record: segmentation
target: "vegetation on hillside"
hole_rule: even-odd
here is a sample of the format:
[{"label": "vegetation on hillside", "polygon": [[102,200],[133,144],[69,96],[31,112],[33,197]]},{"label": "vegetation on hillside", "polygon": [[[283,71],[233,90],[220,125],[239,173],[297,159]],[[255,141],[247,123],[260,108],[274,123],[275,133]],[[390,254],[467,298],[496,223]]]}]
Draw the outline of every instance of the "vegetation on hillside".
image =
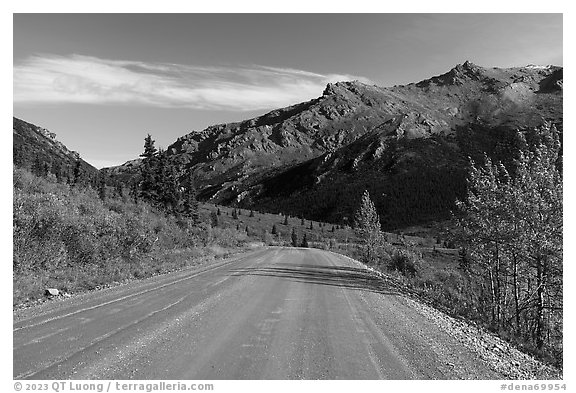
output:
[{"label": "vegetation on hillside", "polygon": [[141,174],[136,182],[124,188],[121,184],[107,185],[103,178],[96,177],[96,181],[78,166],[69,179],[58,177],[49,170],[32,174],[28,160],[13,169],[13,261],[14,305],[42,298],[46,288],[56,288],[66,293],[84,291],[135,278],[141,278],[198,264],[207,258],[224,255],[247,246],[256,244],[308,246],[309,241],[319,244],[325,233],[344,242],[353,234],[348,230],[327,231],[322,223],[315,222],[314,229],[303,228],[300,218],[259,213],[201,204],[197,201],[193,175],[179,172],[154,145],[153,139],[149,135],[145,141]]},{"label": "vegetation on hillside", "polygon": [[80,154],[68,150],[63,144],[56,140],[56,135],[42,128],[13,117],[13,161],[15,166],[26,168],[36,175],[41,177],[52,176],[60,182],[70,183],[80,180],[86,183],[90,183],[95,186],[99,177],[98,170],[80,158]]},{"label": "vegetation on hillside", "polygon": [[114,198],[100,199],[96,190],[86,187],[76,187],[35,176],[25,169],[15,168],[13,178],[13,260],[14,300],[16,304],[40,298],[46,288],[56,288],[69,293],[92,289],[128,279],[145,277],[199,263],[199,257],[225,254],[252,241],[245,233],[229,228],[213,227],[204,222],[194,225],[188,225],[178,218],[142,202],[135,203],[129,199]]},{"label": "vegetation on hillside", "polygon": [[562,362],[563,281],[562,270],[562,173],[561,146],[559,134],[553,126],[547,125],[540,129],[539,144],[529,144],[519,132],[517,139],[523,147],[517,153],[517,157],[509,167],[486,158],[482,165],[471,163],[466,199],[458,203],[459,211],[451,241],[460,247],[456,264],[448,264],[435,272],[430,263],[441,253],[435,244],[425,259],[421,250],[401,241],[393,244],[380,232],[376,210],[366,191],[355,217],[356,229],[363,242],[358,251],[351,250],[366,263],[380,270],[399,273],[395,277],[448,312],[474,320],[536,355],[561,366]]},{"label": "vegetation on hillside", "polygon": [[193,186],[189,178],[184,178],[181,185],[172,168],[156,157],[151,138],[147,138],[145,154],[154,151],[145,162],[142,180],[128,190],[121,186],[112,188],[103,181],[89,181],[79,165],[74,171],[71,180],[58,178],[53,172],[32,173],[25,167],[15,167],[13,175],[13,258],[14,304],[40,298],[47,287],[55,287],[64,292],[74,292],[91,289],[132,278],[140,278],[198,263],[199,257],[223,254],[254,241],[245,232],[210,224],[206,213],[202,218]]}]

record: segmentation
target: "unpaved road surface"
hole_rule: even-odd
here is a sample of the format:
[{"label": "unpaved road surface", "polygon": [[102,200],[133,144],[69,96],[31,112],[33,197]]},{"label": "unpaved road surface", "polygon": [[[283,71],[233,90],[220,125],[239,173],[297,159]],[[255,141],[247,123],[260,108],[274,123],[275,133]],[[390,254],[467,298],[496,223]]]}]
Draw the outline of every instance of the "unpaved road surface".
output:
[{"label": "unpaved road surface", "polygon": [[313,249],[272,248],[259,250],[197,270],[187,270],[58,301],[15,313],[13,328],[13,377],[17,379],[373,379],[499,379],[503,376],[495,372],[471,349],[465,346],[414,305],[414,301],[397,292],[353,260],[329,252]]}]

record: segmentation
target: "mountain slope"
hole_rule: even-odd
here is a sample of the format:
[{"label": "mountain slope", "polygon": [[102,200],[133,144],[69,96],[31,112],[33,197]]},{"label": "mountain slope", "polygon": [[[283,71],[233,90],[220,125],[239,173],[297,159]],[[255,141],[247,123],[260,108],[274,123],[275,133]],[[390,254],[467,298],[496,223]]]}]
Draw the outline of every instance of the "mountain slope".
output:
[{"label": "mountain slope", "polygon": [[13,158],[14,164],[18,166],[40,170],[46,173],[50,172],[56,176],[64,178],[71,176],[77,162],[79,162],[84,173],[95,177],[99,170],[81,159],[79,153],[69,150],[66,146],[56,139],[56,135],[48,130],[14,117],[13,120]]},{"label": "mountain slope", "polygon": [[[341,82],[327,85],[322,97],[268,113],[243,122],[211,126],[203,131],[186,134],[168,147],[166,154],[183,169],[193,172],[202,191],[200,196],[213,202],[287,212],[323,220],[342,221],[352,213],[344,206],[355,204],[354,198],[361,188],[371,188],[377,195],[377,204],[389,203],[391,214],[404,214],[401,221],[389,224],[393,226],[446,216],[458,196],[463,192],[467,156],[495,155],[509,143],[515,129],[533,129],[546,121],[555,123],[561,131],[563,69],[559,67],[482,68],[467,61],[444,74],[412,84],[385,88],[354,82]],[[391,200],[380,196],[399,194]],[[429,207],[416,210],[417,204]],[[109,171],[123,172],[117,168]]]}]

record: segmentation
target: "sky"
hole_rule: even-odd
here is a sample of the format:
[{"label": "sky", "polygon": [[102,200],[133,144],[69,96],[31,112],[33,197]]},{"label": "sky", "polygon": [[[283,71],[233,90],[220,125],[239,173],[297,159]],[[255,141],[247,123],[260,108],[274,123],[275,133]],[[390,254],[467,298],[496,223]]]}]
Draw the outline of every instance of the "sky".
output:
[{"label": "sky", "polygon": [[137,157],[142,151],[144,137],[150,132],[158,146],[166,148],[180,136],[216,124],[248,119],[276,109],[320,96],[327,83],[346,80],[359,80],[366,83],[387,86],[416,82],[442,73],[467,60],[484,67],[507,67],[529,65],[563,65],[563,14],[378,14],[13,14],[13,116],[51,130],[69,149],[78,151],[84,160],[99,168],[119,164]]}]

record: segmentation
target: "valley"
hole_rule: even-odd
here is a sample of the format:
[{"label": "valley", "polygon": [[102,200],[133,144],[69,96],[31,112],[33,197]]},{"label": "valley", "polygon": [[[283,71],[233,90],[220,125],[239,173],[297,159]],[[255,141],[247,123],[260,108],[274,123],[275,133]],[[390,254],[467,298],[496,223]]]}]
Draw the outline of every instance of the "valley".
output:
[{"label": "valley", "polygon": [[[17,118],[13,118],[13,282],[15,378],[105,378],[340,379],[451,379],[558,378],[562,370],[563,340],[562,188],[563,180],[563,68],[555,67],[484,68],[466,61],[438,76],[402,86],[381,87],[356,81],[329,83],[321,96],[236,123],[214,125],[182,136],[165,149],[157,149],[152,134],[145,139],[143,153],[119,166],[98,170],[57,140],[55,133]],[[169,351],[160,351],[166,331],[178,338]],[[78,340],[75,348],[60,345],[57,338],[69,335]],[[116,327],[107,333],[99,320],[115,320]],[[496,362],[485,354],[500,347]],[[155,305],[151,312],[140,306],[149,301]],[[458,340],[441,330],[449,325]],[[421,360],[413,356],[418,350],[426,354]],[[466,336],[483,337],[471,344]],[[211,328],[224,322],[229,328]],[[116,361],[134,356],[130,363]]]}]

